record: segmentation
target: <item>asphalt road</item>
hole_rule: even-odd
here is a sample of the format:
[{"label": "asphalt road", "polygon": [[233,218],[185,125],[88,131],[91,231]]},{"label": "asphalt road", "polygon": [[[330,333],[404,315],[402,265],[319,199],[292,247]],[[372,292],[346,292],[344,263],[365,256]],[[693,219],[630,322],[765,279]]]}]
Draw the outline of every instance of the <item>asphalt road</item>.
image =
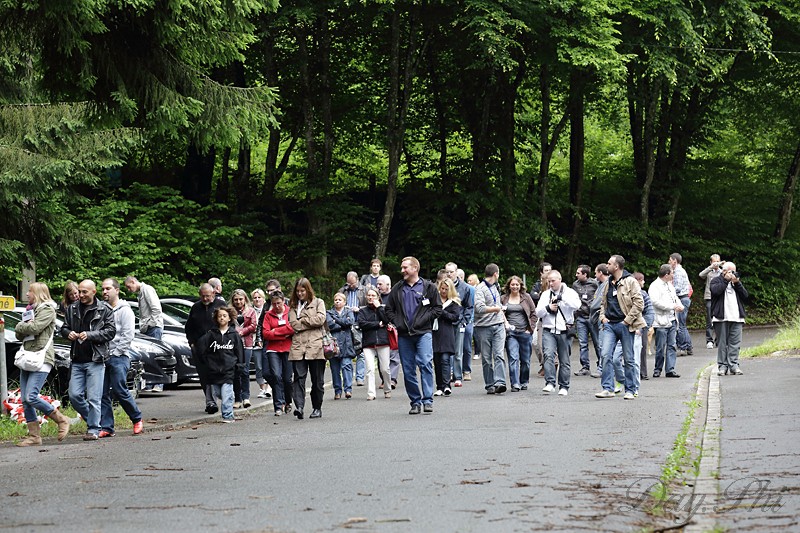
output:
[{"label": "asphalt road", "polygon": [[[321,420],[273,417],[268,406],[241,412],[244,419],[233,424],[218,423],[218,416],[203,416],[200,390],[188,388],[140,398],[149,431],[140,437],[125,435],[90,443],[72,437],[62,445],[52,441],[39,450],[0,446],[0,473],[6,498],[0,509],[1,526],[14,531],[138,531],[144,529],[182,531],[323,531],[347,528],[368,531],[466,531],[595,530],[634,531],[645,526],[671,526],[670,516],[651,516],[643,496],[657,478],[685,417],[699,371],[715,359],[715,351],[703,348],[702,338],[695,336],[695,355],[677,360],[681,379],[658,378],[643,382],[640,397],[633,401],[594,399],[600,380],[573,376],[569,397],[542,394],[543,380],[535,380],[528,391],[487,397],[479,372],[450,398],[436,398],[433,415],[408,416],[408,402],[401,385],[390,400],[367,401],[365,388],[356,388],[354,399],[335,401],[327,390]],[[760,329],[745,332],[745,345],[756,345],[775,331]],[[186,429],[153,431],[156,427],[194,420]],[[573,369],[579,366],[573,351]]]}]

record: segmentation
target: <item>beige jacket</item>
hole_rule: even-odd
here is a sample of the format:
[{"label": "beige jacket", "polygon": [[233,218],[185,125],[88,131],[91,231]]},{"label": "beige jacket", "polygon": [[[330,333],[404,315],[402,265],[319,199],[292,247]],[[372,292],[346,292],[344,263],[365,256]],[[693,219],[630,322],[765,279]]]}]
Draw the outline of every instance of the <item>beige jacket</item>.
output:
[{"label": "beige jacket", "polygon": [[316,359],[325,360],[324,356],[322,338],[326,321],[326,310],[324,302],[316,297],[305,306],[298,316],[297,309],[289,309],[289,322],[295,332],[292,338],[292,342],[289,354],[289,360],[312,360]]},{"label": "beige jacket", "polygon": [[[619,281],[616,287],[617,293],[617,298],[621,309],[625,316],[622,322],[627,325],[630,332],[634,332],[645,327],[646,323],[642,315],[644,303],[639,282],[625,270],[623,276]],[[601,306],[599,318],[602,325],[605,317],[608,290],[613,290],[611,279],[609,279],[605,286],[601,302]]]}]

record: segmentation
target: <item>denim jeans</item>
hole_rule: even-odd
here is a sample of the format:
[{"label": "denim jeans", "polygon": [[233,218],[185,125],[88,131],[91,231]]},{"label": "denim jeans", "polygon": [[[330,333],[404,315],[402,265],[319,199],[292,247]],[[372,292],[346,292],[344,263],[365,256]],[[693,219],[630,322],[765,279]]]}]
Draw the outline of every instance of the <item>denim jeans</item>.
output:
[{"label": "denim jeans", "polygon": [[589,337],[591,337],[592,343],[595,351],[597,366],[600,367],[601,351],[598,344],[599,334],[599,329],[596,324],[592,323],[589,317],[575,317],[577,336],[580,352],[580,362],[583,369],[590,369],[589,348]]},{"label": "denim jeans", "polygon": [[266,380],[272,388],[273,407],[277,410],[292,403],[292,366],[288,359],[288,352],[277,352],[268,350],[266,353],[266,362],[264,365]]},{"label": "denim jeans", "polygon": [[506,331],[506,352],[508,357],[509,373],[509,378],[512,386],[517,387],[528,384],[530,379],[530,367],[532,352],[532,334],[524,331],[515,331]]},{"label": "denim jeans", "polygon": [[[569,389],[570,384],[571,370],[570,360],[571,352],[571,341],[565,333],[560,333],[554,334],[551,330],[544,328],[542,332],[542,347],[544,359],[545,381],[559,389]],[[557,384],[556,382],[555,359],[557,356],[559,363]]]},{"label": "denim jeans", "polygon": [[474,325],[471,321],[466,327],[462,345],[462,364],[461,368],[462,372],[462,378],[464,372],[471,372],[471,364],[473,349],[473,343]]},{"label": "denim jeans", "polygon": [[663,327],[655,328],[655,351],[656,349],[654,372],[661,373],[662,369],[672,373],[675,369],[676,361],[676,345],[677,323],[674,319],[670,327]]},{"label": "denim jeans", "polygon": [[487,326],[483,326],[475,327],[474,334],[477,346],[480,351],[485,388],[487,390],[491,387],[506,384],[505,375],[505,361],[504,357],[505,337],[506,337],[504,323]]},{"label": "denim jeans", "polygon": [[350,357],[336,357],[329,360],[332,377],[332,382],[335,394],[341,395],[344,392],[352,392],[352,381],[353,377],[352,360]]},{"label": "denim jeans", "polygon": [[[431,332],[416,336],[399,336],[399,349],[406,392],[412,406],[421,404],[432,405],[434,386],[433,363],[432,336]],[[417,368],[419,368],[421,384],[417,379]]]},{"label": "denim jeans", "polygon": [[112,393],[119,403],[132,422],[139,422],[142,418],[142,414],[127,387],[127,375],[131,365],[130,357],[124,356],[111,356],[105,366],[103,393],[101,404],[101,418],[100,423],[101,429],[114,433],[114,418],[112,400]]},{"label": "denim jeans", "polygon": [[24,370],[20,370],[20,386],[23,405],[23,409],[26,422],[34,422],[38,421],[36,409],[40,411],[46,416],[53,412],[54,409],[52,405],[44,400],[38,395],[50,372],[45,371],[39,372],[29,372]]},{"label": "denim jeans", "polygon": [[450,388],[451,364],[453,354],[449,353],[437,352],[434,355],[434,361],[435,375],[436,389],[442,391],[446,388]]},{"label": "denim jeans", "polygon": [[143,334],[154,338],[158,340],[162,339],[163,332],[163,328],[157,327],[151,327],[146,330],[142,332]]},{"label": "denim jeans", "polygon": [[251,360],[253,352],[252,348],[244,348],[244,365],[235,377],[235,385],[234,389],[235,397],[235,401],[242,401],[251,397],[250,390],[250,370]]},{"label": "denim jeans", "polygon": [[234,418],[233,410],[234,396],[233,383],[224,383],[222,384],[211,384],[210,386],[213,392],[214,397],[219,398],[221,405],[221,415],[224,420],[233,420]]},{"label": "denim jeans", "polygon": [[452,371],[453,379],[456,381],[463,381],[463,361],[462,354],[464,353],[463,344],[466,331],[462,331],[462,326],[458,325],[456,329],[455,340],[455,352],[451,358],[450,364]]},{"label": "denim jeans", "polygon": [[263,369],[264,361],[264,348],[252,348],[252,359],[255,364],[255,371],[256,383],[260,386],[266,383],[264,376],[264,367]]},{"label": "denim jeans", "polygon": [[717,365],[725,367],[731,370],[737,368],[742,334],[743,323],[739,322],[721,321],[714,323],[715,331],[718,344]]},{"label": "denim jeans", "polygon": [[358,353],[356,357],[355,374],[356,381],[359,383],[363,383],[365,379],[365,374],[366,370],[364,357],[363,350]]},{"label": "denim jeans", "polygon": [[690,351],[693,349],[691,338],[688,332],[686,324],[688,314],[691,303],[690,297],[686,296],[679,299],[684,307],[684,310],[680,312],[676,312],[678,325],[676,340],[678,349]]},{"label": "denim jeans", "polygon": [[89,433],[99,434],[100,429],[101,406],[104,382],[105,364],[93,362],[85,363],[77,363],[73,362],[71,366],[71,375],[69,387],[69,393],[70,403],[86,422]]},{"label": "denim jeans", "polygon": [[603,367],[601,382],[603,389],[612,392],[614,391],[614,353],[618,340],[621,344],[622,354],[625,363],[624,376],[625,392],[636,392],[636,380],[634,374],[636,363],[634,359],[634,333],[629,331],[628,326],[623,322],[607,322],[604,327],[602,335]]}]

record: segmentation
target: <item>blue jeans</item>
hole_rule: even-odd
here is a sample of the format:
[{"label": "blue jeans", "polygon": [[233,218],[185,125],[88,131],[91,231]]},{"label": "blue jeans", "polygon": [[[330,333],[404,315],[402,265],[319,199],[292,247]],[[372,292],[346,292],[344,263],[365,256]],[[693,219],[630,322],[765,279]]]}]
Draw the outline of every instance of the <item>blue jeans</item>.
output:
[{"label": "blue jeans", "polygon": [[603,367],[601,382],[603,389],[612,392],[614,391],[614,365],[613,361],[615,348],[618,341],[621,343],[622,353],[625,362],[624,375],[625,392],[636,392],[636,379],[634,375],[636,363],[634,359],[634,333],[629,331],[628,326],[623,322],[610,322],[605,324],[602,335]]},{"label": "blue jeans", "polygon": [[663,327],[655,328],[655,351],[656,349],[654,372],[661,373],[663,368],[667,372],[674,372],[676,363],[676,345],[677,323],[674,319],[670,327]]},{"label": "blue jeans", "polygon": [[264,376],[263,364],[264,362],[264,348],[252,348],[252,359],[255,364],[255,375],[257,384],[260,386],[266,383]]},{"label": "blue jeans", "polygon": [[163,328],[157,327],[151,327],[146,330],[142,332],[143,334],[154,338],[158,340],[162,339],[163,332]]},{"label": "blue jeans", "polygon": [[504,357],[505,335],[505,328],[503,323],[489,326],[483,326],[475,327],[474,334],[477,346],[480,352],[485,386],[486,390],[494,386],[505,385],[505,361]]},{"label": "blue jeans", "polygon": [[463,340],[462,365],[461,369],[462,371],[462,377],[464,372],[471,372],[471,366],[473,343],[474,324],[471,321],[466,327]]},{"label": "blue jeans", "polygon": [[69,395],[70,403],[86,422],[89,433],[99,434],[100,429],[101,407],[103,392],[105,369],[105,364],[93,362],[85,363],[77,363],[73,362],[71,366],[71,375],[69,387]]},{"label": "blue jeans", "polygon": [[288,359],[288,352],[284,352],[266,351],[263,365],[265,374],[264,376],[266,380],[273,389],[272,394],[274,410],[277,410],[287,405],[292,403],[292,366]]},{"label": "blue jeans", "polygon": [[693,349],[691,338],[688,332],[686,325],[687,318],[691,302],[690,298],[686,296],[679,298],[684,307],[684,311],[677,313],[676,311],[678,326],[676,340],[678,349],[690,351]]},{"label": "blue jeans", "polygon": [[524,331],[506,331],[506,351],[508,356],[509,372],[509,378],[512,386],[528,385],[530,377],[530,367],[532,351],[532,334]]},{"label": "blue jeans", "polygon": [[234,396],[233,383],[224,383],[222,384],[211,384],[210,386],[212,389],[214,397],[219,398],[221,405],[221,412],[223,420],[233,420],[234,418],[233,410]]},{"label": "blue jeans", "polygon": [[103,393],[101,404],[101,415],[100,424],[102,429],[114,433],[114,418],[112,402],[112,392],[132,422],[139,422],[142,418],[142,414],[127,387],[127,375],[131,365],[131,359],[126,356],[111,356],[106,363],[104,376]]},{"label": "blue jeans", "polygon": [[235,378],[236,381],[234,389],[235,401],[242,401],[246,399],[250,399],[250,367],[253,350],[250,348],[244,348],[244,365],[238,374]]},{"label": "blue jeans", "polygon": [[[559,389],[569,389],[571,372],[570,360],[571,352],[571,339],[569,339],[565,332],[555,334],[547,328],[543,328],[542,335],[542,346],[544,359],[545,381]],[[555,358],[558,357],[559,364],[557,384],[556,382],[555,365]]]},{"label": "blue jeans", "polygon": [[596,356],[597,366],[600,367],[601,351],[598,344],[599,334],[599,327],[590,321],[589,317],[575,317],[575,321],[577,330],[577,336],[580,352],[580,362],[583,369],[590,369],[589,350],[589,339],[590,335]]},{"label": "blue jeans", "polygon": [[[401,362],[403,370],[405,388],[412,406],[421,404],[432,405],[434,386],[432,338],[431,332],[416,336],[399,336],[398,342]],[[419,368],[421,384],[417,380],[417,368]]]},{"label": "blue jeans", "polygon": [[356,359],[356,382],[364,383],[366,370],[364,357],[363,350],[357,354]]},{"label": "blue jeans", "polygon": [[40,391],[48,376],[49,372],[29,372],[24,370],[20,370],[20,386],[23,405],[23,409],[26,422],[35,422],[39,420],[36,414],[36,408],[46,416],[54,411],[54,407],[39,396]]},{"label": "blue jeans", "polygon": [[450,364],[452,371],[454,381],[463,381],[463,362],[462,355],[464,351],[463,347],[464,339],[466,331],[461,330],[462,326],[456,326],[455,347],[455,352],[451,358]]},{"label": "blue jeans", "polygon": [[352,392],[352,380],[353,376],[352,363],[352,359],[349,357],[336,357],[330,360],[330,366],[332,377],[332,381],[335,393],[336,394],[340,395],[344,392]]}]

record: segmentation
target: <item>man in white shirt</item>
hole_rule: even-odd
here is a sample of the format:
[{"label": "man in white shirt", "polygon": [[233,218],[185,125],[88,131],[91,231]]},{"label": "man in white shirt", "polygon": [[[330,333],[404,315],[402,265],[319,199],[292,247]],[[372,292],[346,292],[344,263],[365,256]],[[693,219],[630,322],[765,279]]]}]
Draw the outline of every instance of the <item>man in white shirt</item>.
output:
[{"label": "man in white shirt", "polygon": [[718,375],[730,374],[735,375],[743,375],[738,362],[743,326],[745,319],[744,301],[749,297],[748,293],[741,282],[734,263],[726,262],[722,267],[722,273],[711,282],[711,295],[712,317],[718,344],[717,362],[718,366]]},{"label": "man in white shirt", "polygon": [[577,292],[563,283],[560,272],[552,269],[547,276],[548,289],[541,293],[536,309],[536,314],[540,321],[542,329],[542,347],[544,358],[544,371],[546,384],[542,390],[546,393],[554,391],[556,387],[555,356],[559,361],[559,366],[557,383],[560,397],[568,395],[571,374],[570,362],[572,338],[568,333],[568,325],[574,324],[574,312],[580,308],[581,302]]}]

